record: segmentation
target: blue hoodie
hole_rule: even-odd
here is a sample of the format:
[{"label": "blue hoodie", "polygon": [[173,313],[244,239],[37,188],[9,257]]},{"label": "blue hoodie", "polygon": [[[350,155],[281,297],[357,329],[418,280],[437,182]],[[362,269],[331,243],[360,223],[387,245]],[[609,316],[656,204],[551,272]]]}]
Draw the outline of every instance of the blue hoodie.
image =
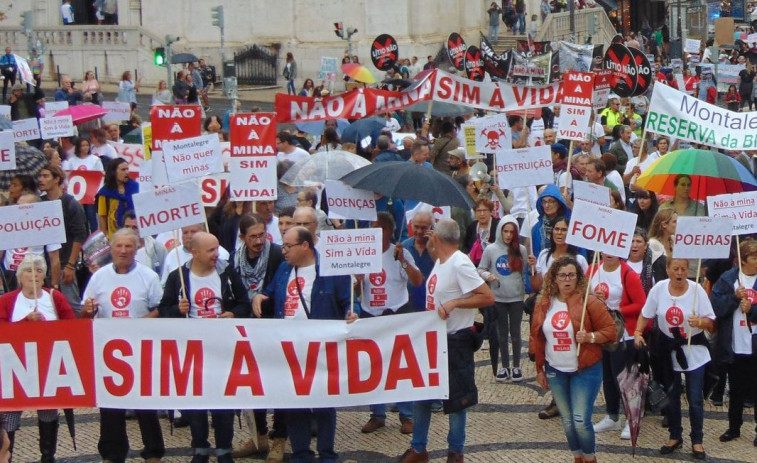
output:
[{"label": "blue hoodie", "polygon": [[564,213],[558,213],[558,216],[564,216],[568,219],[570,219],[571,212],[564,200],[557,186],[553,184],[548,184],[539,196],[536,202],[536,208],[539,214],[539,221],[532,227],[531,232],[533,255],[538,256],[542,249],[549,249],[550,241],[546,233],[547,229],[551,230],[551,224],[545,227],[545,217],[542,202],[543,198],[548,197],[555,198],[562,206]]}]

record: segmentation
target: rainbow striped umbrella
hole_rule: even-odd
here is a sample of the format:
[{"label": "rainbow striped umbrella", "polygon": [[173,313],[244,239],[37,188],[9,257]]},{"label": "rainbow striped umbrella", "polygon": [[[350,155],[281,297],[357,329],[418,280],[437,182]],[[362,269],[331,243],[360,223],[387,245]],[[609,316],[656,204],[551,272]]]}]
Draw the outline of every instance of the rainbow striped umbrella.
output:
[{"label": "rainbow striped umbrella", "polygon": [[705,200],[708,196],[757,190],[757,180],[746,168],[733,158],[713,151],[696,149],[686,149],[671,152],[656,161],[644,171],[635,183],[640,187],[658,193],[671,196],[675,195],[675,179],[678,175],[687,174],[692,179],[691,194],[692,199]]},{"label": "rainbow striped umbrella", "polygon": [[376,80],[370,71],[365,67],[359,64],[353,63],[346,64],[342,64],[341,68],[344,74],[356,81],[368,84],[376,83]]}]

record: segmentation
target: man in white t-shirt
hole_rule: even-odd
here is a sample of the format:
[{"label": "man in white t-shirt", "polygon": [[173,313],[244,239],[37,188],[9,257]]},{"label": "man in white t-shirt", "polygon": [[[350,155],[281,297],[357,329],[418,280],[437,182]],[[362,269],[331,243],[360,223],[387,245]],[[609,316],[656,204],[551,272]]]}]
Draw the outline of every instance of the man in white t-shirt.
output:
[{"label": "man in white t-shirt", "polygon": [[277,156],[278,163],[288,159],[294,163],[300,160],[308,158],[311,155],[306,151],[295,144],[292,136],[290,133],[282,131],[277,134],[276,139],[276,143],[278,151]]},{"label": "man in white t-shirt", "polygon": [[[139,236],[132,229],[119,229],[111,237],[111,249],[112,263],[97,270],[92,276],[86,287],[83,298],[82,318],[155,318],[158,314],[157,310],[162,294],[159,278],[157,274],[149,268],[137,262],[135,258],[139,243]],[[126,410],[100,408],[100,426],[101,432],[98,448],[103,461],[124,461],[129,447],[125,423]],[[145,460],[162,458],[166,453],[160,424],[155,410],[135,410],[145,447],[142,456]]]},{"label": "man in white t-shirt", "polygon": [[[424,279],[422,274],[416,266],[410,251],[404,248],[400,242],[393,246],[391,242],[396,225],[393,216],[387,212],[378,212],[376,221],[372,222],[371,226],[381,228],[382,232],[382,268],[381,272],[365,275],[358,275],[357,279],[361,282],[362,304],[361,318],[368,318],[378,316],[413,312],[413,306],[409,303],[408,282],[413,286],[418,286],[422,284]],[[361,433],[371,433],[385,426],[386,414],[386,404],[376,404],[370,406],[371,414],[370,419],[361,429]],[[411,434],[413,429],[412,410],[412,402],[397,403],[401,427],[399,431],[403,434]]]},{"label": "man in white t-shirt", "polygon": [[[477,308],[494,305],[494,295],[480,276],[468,256],[459,251],[460,229],[455,220],[443,219],[436,224],[429,246],[435,249],[438,259],[426,283],[427,293],[426,310],[435,310],[447,322],[449,374],[456,379],[450,383],[449,399],[443,403],[449,417],[448,450],[448,461],[463,461],[463,449],[465,438],[466,408],[477,403],[477,392],[474,376],[474,343],[473,324]],[[411,446],[400,459],[400,463],[428,461],[427,443],[430,424],[432,401],[419,401],[414,404],[414,426]]]},{"label": "man in white t-shirt", "polygon": [[[181,232],[181,239],[182,245],[174,249],[167,253],[163,266],[161,277],[161,283],[165,285],[168,277],[171,272],[192,258],[192,252],[190,246],[191,240],[196,234],[204,231],[204,224],[196,224],[194,225],[182,227]],[[218,247],[218,259],[224,262],[228,262],[230,254],[227,250],[220,246]]]},{"label": "man in white t-shirt", "polygon": [[279,219],[274,215],[275,207],[275,201],[258,201],[256,204],[256,211],[264,220],[266,224],[265,228],[266,228],[267,237],[269,241],[275,244],[281,245],[282,241],[282,236],[279,227]]}]

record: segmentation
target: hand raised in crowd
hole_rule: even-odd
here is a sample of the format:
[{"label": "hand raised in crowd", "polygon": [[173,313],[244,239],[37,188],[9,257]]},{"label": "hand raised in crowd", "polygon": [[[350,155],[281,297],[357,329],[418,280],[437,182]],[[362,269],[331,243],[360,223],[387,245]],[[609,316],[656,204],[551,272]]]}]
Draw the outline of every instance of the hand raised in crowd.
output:
[{"label": "hand raised in crowd", "polygon": [[528,263],[529,267],[534,268],[536,267],[537,260],[535,256],[533,254],[529,254],[527,258]]},{"label": "hand raised in crowd", "polygon": [[189,299],[183,298],[179,300],[178,305],[179,310],[182,315],[187,315],[189,311],[190,307],[190,304],[188,300]]},{"label": "hand raised in crowd", "polygon": [[262,317],[262,304],[270,298],[261,294],[258,294],[253,297],[252,306],[253,313],[255,317],[260,318]]}]

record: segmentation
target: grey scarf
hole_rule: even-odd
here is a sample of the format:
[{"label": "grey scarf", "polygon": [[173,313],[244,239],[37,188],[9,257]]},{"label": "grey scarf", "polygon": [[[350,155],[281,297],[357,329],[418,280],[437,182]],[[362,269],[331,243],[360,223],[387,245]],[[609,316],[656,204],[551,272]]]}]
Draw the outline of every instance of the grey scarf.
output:
[{"label": "grey scarf", "polygon": [[250,300],[257,294],[261,292],[268,262],[270,247],[270,241],[266,239],[264,243],[263,249],[254,266],[251,265],[248,259],[246,245],[244,244],[240,245],[235,254],[235,259],[234,266],[241,278],[247,289]]}]

